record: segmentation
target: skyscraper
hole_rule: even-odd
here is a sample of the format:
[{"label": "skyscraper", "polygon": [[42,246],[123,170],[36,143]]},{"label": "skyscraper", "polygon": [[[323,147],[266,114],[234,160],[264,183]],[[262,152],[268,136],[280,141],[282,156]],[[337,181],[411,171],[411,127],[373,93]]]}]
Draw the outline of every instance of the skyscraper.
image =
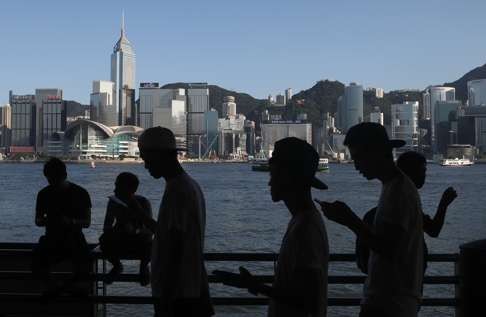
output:
[{"label": "skyscraper", "polygon": [[121,33],[120,37],[115,45],[111,57],[111,81],[115,83],[114,88],[113,98],[117,113],[118,121],[118,125],[125,125],[134,119],[129,117],[131,116],[133,104],[129,104],[132,99],[131,95],[135,86],[135,54],[132,46],[125,34],[124,14],[122,18]]},{"label": "skyscraper", "polygon": [[204,142],[206,138],[205,121],[205,114],[209,109],[209,89],[207,83],[190,83],[187,90],[187,145],[188,155],[191,157],[200,157],[204,154],[207,144]]},{"label": "skyscraper", "polygon": [[431,129],[430,133],[431,137],[431,144],[434,153],[436,150],[436,126],[438,122],[435,117],[437,104],[441,101],[455,101],[455,88],[451,87],[433,86],[429,86],[425,91],[423,95],[423,100],[424,110],[423,115],[424,119],[431,119]]},{"label": "skyscraper", "polygon": [[98,81],[93,81],[92,90],[90,97],[90,119],[94,121],[98,122],[111,127],[118,125],[117,109],[114,103],[114,82],[108,81],[96,80]]},{"label": "skyscraper", "polygon": [[337,105],[337,116],[338,126],[344,133],[351,127],[363,121],[363,90],[362,86],[351,82],[349,86],[345,86],[344,95],[338,98]]},{"label": "skyscraper", "polygon": [[36,139],[36,110],[35,95],[14,95],[10,90],[9,98],[9,102],[11,106],[11,121],[12,125],[11,134],[11,147],[29,147],[30,152],[34,152],[34,150]]},{"label": "skyscraper", "polygon": [[423,99],[424,107],[423,115],[424,119],[433,119],[435,110],[435,106],[437,101],[450,101],[455,100],[455,88],[452,87],[428,86],[423,95]]},{"label": "skyscraper", "polygon": [[355,125],[363,121],[363,90],[362,86],[355,83],[350,83],[350,85],[345,87],[344,97],[346,108],[346,130]]},{"label": "skyscraper", "polygon": [[475,80],[472,80],[467,82],[467,83],[469,106],[486,106],[486,79],[479,79]]},{"label": "skyscraper", "polygon": [[65,103],[63,100],[63,93],[62,89],[56,88],[43,88],[35,90],[36,115],[35,142],[36,152],[45,152],[47,149],[47,141],[54,132],[62,131],[65,127],[66,116],[65,113]]},{"label": "skyscraper", "polygon": [[0,147],[6,147],[10,146],[10,142],[11,122],[11,108],[9,104],[6,104],[0,108]]}]

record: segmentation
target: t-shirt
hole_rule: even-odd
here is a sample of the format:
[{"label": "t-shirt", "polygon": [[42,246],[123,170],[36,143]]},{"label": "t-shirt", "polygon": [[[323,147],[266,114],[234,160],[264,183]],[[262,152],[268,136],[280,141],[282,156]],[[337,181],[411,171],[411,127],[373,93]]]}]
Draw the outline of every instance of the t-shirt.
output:
[{"label": "t-shirt", "polygon": [[373,228],[378,235],[383,235],[387,224],[393,224],[401,227],[404,233],[399,241],[393,257],[391,258],[371,250],[368,265],[368,275],[364,287],[364,298],[362,304],[380,308],[385,312],[393,316],[402,317],[416,316],[421,297],[423,274],[423,235],[422,212],[419,195],[415,186],[405,174],[401,173],[383,185],[374,221]]},{"label": "t-shirt", "polygon": [[182,250],[182,261],[178,277],[179,285],[172,285],[176,298],[199,298],[204,290],[208,290],[208,282],[203,260],[203,256],[206,212],[204,196],[198,184],[185,172],[167,182],[159,212],[157,227],[152,246],[152,257],[151,264],[152,274],[151,278],[153,295],[163,297],[162,279],[176,272],[168,272],[170,260],[169,256],[172,245],[170,234],[171,230],[175,229],[183,233]]},{"label": "t-shirt", "polygon": [[272,287],[280,289],[286,294],[292,294],[292,279],[295,278],[295,272],[299,269],[313,269],[318,271],[317,282],[319,288],[316,295],[319,299],[319,308],[316,314],[308,314],[294,307],[285,304],[280,301],[271,300],[268,311],[268,317],[309,317],[326,316],[327,306],[327,284],[329,253],[328,239],[326,229],[322,218],[317,210],[309,210],[293,216],[290,221],[282,242],[275,272],[275,279]]},{"label": "t-shirt", "polygon": [[[370,251],[368,244],[363,241],[357,236],[355,246],[356,260],[358,268],[365,274],[368,274],[368,263]],[[371,227],[373,227],[374,220],[377,208],[375,206],[365,214],[362,221]],[[424,265],[423,271],[425,275],[425,273],[427,266],[428,249],[425,240],[423,241]],[[431,216],[423,214],[423,224],[426,229],[426,223],[431,223],[432,221]]]},{"label": "t-shirt", "polygon": [[[104,229],[109,228],[113,228],[113,230],[119,233],[132,234],[147,233],[148,229],[141,223],[136,216],[135,211],[130,210],[127,204],[115,196],[110,196],[107,207],[104,224]],[[138,202],[147,216],[152,218],[152,212],[150,202],[144,197],[136,194],[134,197]]]},{"label": "t-shirt", "polygon": [[36,213],[43,216],[47,219],[46,230],[46,235],[63,235],[69,232],[76,232],[80,233],[82,229],[80,225],[65,225],[62,220],[63,216],[73,219],[86,218],[86,210],[91,208],[91,201],[88,192],[80,186],[70,182],[66,182],[61,186],[56,187],[49,185],[43,188],[38,194],[36,204]]}]

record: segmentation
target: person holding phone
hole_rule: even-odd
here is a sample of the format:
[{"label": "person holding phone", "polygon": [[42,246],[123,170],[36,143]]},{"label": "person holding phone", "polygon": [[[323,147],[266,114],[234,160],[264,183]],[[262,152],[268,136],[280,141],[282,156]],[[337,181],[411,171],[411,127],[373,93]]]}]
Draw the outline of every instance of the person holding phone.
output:
[{"label": "person holding phone", "polygon": [[[425,182],[426,177],[427,163],[425,157],[420,153],[413,151],[407,151],[400,155],[396,162],[398,168],[408,176],[419,190],[422,188]],[[435,214],[433,218],[427,214],[423,213],[423,228],[424,232],[431,237],[438,237],[442,229],[447,211],[448,207],[457,197],[457,193],[453,187],[448,187],[443,193]],[[356,242],[357,265],[363,273],[368,274],[369,247],[367,244],[357,237]],[[372,227],[377,207],[374,207],[363,216],[363,221]],[[427,261],[428,249],[424,240],[424,275],[427,267]]]},{"label": "person holding phone", "polygon": [[348,147],[356,169],[368,180],[378,179],[382,184],[382,188],[372,228],[364,222],[344,203],[339,201],[329,202],[319,201],[325,216],[329,219],[347,227],[370,246],[371,251],[368,268],[368,274],[364,287],[364,294],[361,304],[360,317],[413,317],[417,316],[422,294],[423,266],[423,223],[420,199],[416,186],[395,164],[393,158],[393,149],[405,145],[403,140],[390,140],[383,126],[376,123],[364,122],[351,127],[345,137],[344,144]]},{"label": "person holding phone", "polygon": [[222,280],[224,284],[241,288],[246,288],[252,294],[260,294],[270,297],[270,304],[268,310],[268,316],[273,317],[308,317],[327,316],[327,284],[329,251],[327,233],[323,220],[312,199],[311,188],[327,189],[326,185],[315,177],[319,159],[319,155],[313,147],[303,140],[293,137],[289,137],[276,142],[274,148],[273,155],[269,162],[270,166],[270,186],[272,201],[277,202],[283,201],[291,215],[291,218],[281,245],[275,272],[275,278],[272,286],[262,284],[244,268],[240,266],[240,273],[238,274],[215,270],[214,274]]}]

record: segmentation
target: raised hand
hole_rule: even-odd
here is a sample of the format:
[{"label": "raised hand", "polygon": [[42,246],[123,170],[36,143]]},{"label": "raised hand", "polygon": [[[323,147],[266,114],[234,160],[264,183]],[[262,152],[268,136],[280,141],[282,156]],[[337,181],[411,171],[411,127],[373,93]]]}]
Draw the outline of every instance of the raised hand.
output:
[{"label": "raised hand", "polygon": [[255,279],[253,275],[244,267],[239,268],[240,274],[235,273],[217,270],[213,271],[213,274],[220,279],[223,284],[229,286],[246,289],[251,293],[256,295],[256,288],[258,283]]},{"label": "raised hand", "polygon": [[457,193],[453,187],[448,187],[443,193],[442,197],[441,198],[440,205],[441,205],[445,207],[449,206],[457,197],[458,196]]},{"label": "raised hand", "polygon": [[336,201],[332,203],[322,201],[315,199],[315,200],[321,207],[323,213],[328,219],[338,223],[345,226],[349,227],[353,225],[357,217],[351,209],[344,203],[340,201]]}]

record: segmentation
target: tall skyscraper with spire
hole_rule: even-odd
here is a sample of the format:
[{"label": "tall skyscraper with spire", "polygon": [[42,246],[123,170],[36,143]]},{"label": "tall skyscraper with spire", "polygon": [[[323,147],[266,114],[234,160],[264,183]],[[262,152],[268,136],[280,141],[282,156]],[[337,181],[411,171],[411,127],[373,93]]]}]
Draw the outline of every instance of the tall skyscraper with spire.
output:
[{"label": "tall skyscraper with spire", "polygon": [[125,34],[125,24],[124,13],[122,13],[121,35],[114,47],[111,57],[111,81],[115,83],[114,85],[113,100],[116,107],[118,119],[118,125],[134,124],[136,115],[134,95],[136,62],[135,61],[135,53],[131,44]]}]

